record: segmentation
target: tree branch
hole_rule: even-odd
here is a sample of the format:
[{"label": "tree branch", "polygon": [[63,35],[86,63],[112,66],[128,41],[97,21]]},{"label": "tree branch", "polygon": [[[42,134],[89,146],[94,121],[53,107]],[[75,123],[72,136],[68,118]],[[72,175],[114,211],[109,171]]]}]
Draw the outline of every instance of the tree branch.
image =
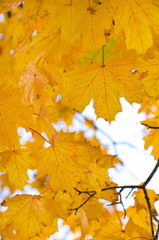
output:
[{"label": "tree branch", "polygon": [[[159,167],[159,160],[158,160],[154,168],[148,177],[142,185],[131,185],[119,186],[103,188],[102,187],[101,191],[106,191],[116,189],[120,189],[120,191],[118,193],[119,197],[119,201],[112,203],[109,205],[120,204],[123,206],[124,214],[124,218],[126,215],[126,210],[122,201],[122,196],[121,194],[124,189],[130,189],[130,191],[126,198],[128,197],[133,190],[134,189],[142,189],[144,193],[145,199],[148,207],[150,218],[151,233],[152,233],[153,240],[157,240],[156,236],[158,236],[159,230],[159,220],[156,218],[152,209],[150,201],[146,188],[147,185],[151,180]],[[85,204],[95,195],[98,193],[95,191],[81,191],[75,188],[74,189],[78,192],[79,196],[81,194],[86,194],[90,196],[79,206],[75,208],[68,210],[75,210],[75,215],[79,209]],[[158,227],[156,233],[157,234],[154,234],[153,217],[154,219],[154,220],[158,222]]]},{"label": "tree branch", "polygon": [[159,129],[158,125],[157,127],[148,125],[149,124],[141,123],[143,125],[150,129]]},{"label": "tree branch", "polygon": [[90,200],[96,193],[96,191],[92,191],[93,193],[92,194],[88,191],[89,192],[85,191],[83,192],[78,190],[75,188],[74,188],[78,193],[79,191],[79,195],[83,193],[85,193],[89,195],[89,196],[82,204],[75,208],[69,209],[67,210],[75,210],[75,214],[76,214],[78,210]]},{"label": "tree branch", "polygon": [[154,236],[154,232],[153,221],[153,214],[154,216],[153,212],[150,202],[150,200],[148,196],[147,190],[146,190],[144,186],[143,190],[147,204],[149,211],[150,216],[150,220],[151,230],[152,236]]},{"label": "tree branch", "polygon": [[144,187],[149,183],[153,176],[156,172],[159,166],[159,160],[157,160],[157,162],[152,172],[151,172],[149,176],[146,180],[142,186]]}]

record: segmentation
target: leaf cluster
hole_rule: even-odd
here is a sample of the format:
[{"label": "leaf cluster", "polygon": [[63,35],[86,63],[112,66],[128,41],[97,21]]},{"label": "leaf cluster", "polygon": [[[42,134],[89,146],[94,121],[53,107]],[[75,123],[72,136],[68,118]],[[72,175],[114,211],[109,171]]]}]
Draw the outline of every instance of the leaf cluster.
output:
[{"label": "leaf cluster", "polygon": [[[141,123],[149,129],[145,142],[145,149],[152,145],[154,158],[159,160],[159,107],[159,2],[155,0],[37,0],[28,1],[0,0],[0,130],[0,165],[1,173],[0,178],[2,199],[0,217],[0,234],[4,240],[18,239],[25,240],[36,240],[45,239],[57,231],[57,221],[60,217],[65,224],[69,225],[72,232],[80,231],[82,239],[106,239],[111,240],[150,239],[157,240],[159,230],[156,210],[154,204],[158,199],[158,195],[153,191],[146,188],[159,166],[158,160],[154,169],[145,182],[137,186],[118,186],[109,179],[108,170],[122,162],[115,156],[109,155],[106,148],[101,145],[96,139],[85,139],[82,132],[77,133],[69,131],[69,127],[77,113],[81,113],[93,98],[95,113],[109,122],[115,119],[116,114],[121,111],[119,98],[123,97],[130,103],[136,102],[141,104],[140,111],[144,111],[148,119]],[[124,208],[122,197],[122,192],[127,188],[132,192],[135,188],[135,207]],[[20,143],[19,127],[24,128],[26,133],[30,132],[30,139],[26,142]],[[90,128],[95,132],[99,130],[93,121],[85,118],[83,123]],[[39,194],[32,195],[23,192],[25,185],[35,188]],[[60,121],[64,121],[68,127],[66,131],[58,131],[55,127]],[[36,171],[31,182],[28,175],[28,169]],[[105,199],[109,206],[105,207],[98,199]],[[6,186],[10,191],[6,198],[3,193]],[[118,211],[115,204],[122,204],[123,211]],[[21,190],[21,194],[16,194],[16,189]],[[126,225],[124,219],[125,215],[128,220]],[[114,145],[117,144],[107,135]]]}]

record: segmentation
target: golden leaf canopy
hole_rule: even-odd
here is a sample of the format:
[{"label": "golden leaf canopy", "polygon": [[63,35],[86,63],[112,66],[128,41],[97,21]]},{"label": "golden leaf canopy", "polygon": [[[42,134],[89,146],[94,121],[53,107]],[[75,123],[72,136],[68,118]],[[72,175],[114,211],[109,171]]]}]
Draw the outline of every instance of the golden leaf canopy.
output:
[{"label": "golden leaf canopy", "polygon": [[[157,235],[159,231],[158,216],[155,206],[158,196],[153,189],[147,189],[147,185],[155,174],[159,165],[158,160],[156,165],[145,182],[138,185],[128,185],[120,186],[112,181],[109,174],[111,168],[116,168],[123,163],[118,155],[109,155],[109,147],[102,145],[100,140],[95,137],[97,132],[104,133],[116,151],[118,142],[97,126],[95,121],[85,117],[82,113],[92,99],[97,118],[103,118],[109,123],[115,120],[117,113],[121,112],[120,98],[123,97],[131,104],[135,102],[140,104],[139,112],[145,112],[146,119],[140,123],[145,126],[145,149],[152,145],[152,154],[155,160],[159,159],[159,41],[159,0],[35,0],[31,1],[1,0],[0,5],[0,170],[1,201],[0,216],[0,235],[3,240],[17,239],[22,240],[45,240],[58,231],[58,218],[63,219],[63,225],[67,224],[75,235],[74,239],[116,240],[145,239],[157,240]],[[123,193],[126,189],[133,193],[135,204],[125,209],[123,202]],[[72,126],[75,119],[85,129],[91,129],[93,137],[86,138],[85,130],[74,131]],[[23,128],[30,137],[25,142],[19,137],[25,135],[20,132],[19,127]],[[27,193],[26,189],[34,190],[35,194]],[[118,204],[122,205],[122,210],[118,208]],[[63,130],[59,130],[62,126],[66,126]]]}]

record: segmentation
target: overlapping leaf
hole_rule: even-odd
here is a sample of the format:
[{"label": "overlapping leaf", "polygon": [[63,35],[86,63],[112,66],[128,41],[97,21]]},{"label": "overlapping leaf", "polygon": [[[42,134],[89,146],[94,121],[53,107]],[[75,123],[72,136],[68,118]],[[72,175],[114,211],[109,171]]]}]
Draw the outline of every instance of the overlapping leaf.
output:
[{"label": "overlapping leaf", "polygon": [[28,184],[27,183],[28,177],[27,171],[32,165],[31,159],[29,156],[28,151],[25,150],[27,149],[22,149],[18,148],[20,149],[7,150],[0,153],[0,157],[1,157],[0,163],[1,171],[5,171],[7,172],[10,184],[12,185],[12,184],[17,188],[23,189],[24,185]]},{"label": "overlapping leaf", "polygon": [[116,16],[115,22],[116,24],[116,31],[120,33],[123,29],[125,32],[127,48],[130,49],[135,49],[139,53],[145,53],[147,49],[151,47],[153,43],[152,29],[157,32],[159,28],[159,19],[158,14],[159,10],[159,6],[154,2],[150,0],[127,0],[123,0],[121,1],[117,1],[118,5],[118,12]]},{"label": "overlapping leaf", "polygon": [[67,87],[68,87],[67,96],[69,99],[70,106],[78,111],[82,112],[89,102],[93,99],[94,103],[95,110],[98,117],[103,117],[109,121],[113,120],[117,112],[121,111],[121,105],[120,107],[119,97],[123,96],[130,102],[137,101],[141,100],[142,96],[142,86],[141,81],[136,78],[132,73],[132,71],[135,67],[135,56],[134,52],[129,52],[124,55],[124,57],[118,60],[117,58],[113,57],[111,58],[105,63],[100,64],[96,62],[90,60],[90,64],[85,65],[80,67],[71,74],[67,76],[68,80]]},{"label": "overlapping leaf", "polygon": [[21,103],[20,96],[19,92],[15,93],[11,91],[11,89],[7,91],[0,89],[0,135],[1,143],[2,145],[6,145],[10,147],[14,145],[18,141],[17,128],[18,127],[20,126],[28,128],[32,125],[32,116],[30,110]]},{"label": "overlapping leaf", "polygon": [[[36,169],[37,167],[38,177],[41,177],[48,174],[50,184],[55,192],[59,189],[63,190],[67,190],[71,193],[73,188],[74,188],[81,182],[87,187],[89,186],[97,190],[102,187],[106,186],[107,183],[109,183],[109,178],[107,172],[107,167],[100,166],[100,159],[102,160],[105,156],[101,152],[99,148],[92,147],[89,143],[84,141],[76,142],[74,139],[74,134],[61,132],[58,137],[58,139],[52,139],[48,148],[41,149],[39,152],[35,152],[31,155],[37,162]],[[106,160],[112,163],[111,155],[110,158],[105,158],[105,162]]]},{"label": "overlapping leaf", "polygon": [[6,228],[8,224],[12,226],[12,230],[18,231],[21,237],[21,239],[28,239],[33,236],[41,232],[43,227],[47,225],[51,225],[51,220],[49,214],[45,208],[40,196],[35,195],[31,196],[33,195],[21,194],[23,195],[17,195],[10,199],[10,200],[1,204],[4,206],[8,206],[8,210],[1,216],[1,221],[0,226],[2,230]]}]

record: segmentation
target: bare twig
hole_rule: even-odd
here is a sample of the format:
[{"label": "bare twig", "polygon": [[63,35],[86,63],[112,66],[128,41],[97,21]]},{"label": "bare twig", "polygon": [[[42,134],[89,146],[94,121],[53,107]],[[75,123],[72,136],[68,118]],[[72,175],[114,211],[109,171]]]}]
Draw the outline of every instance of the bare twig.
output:
[{"label": "bare twig", "polygon": [[150,216],[150,220],[151,230],[152,236],[154,236],[154,232],[153,221],[153,214],[154,216],[153,212],[150,202],[150,200],[146,189],[144,185],[143,190],[147,204],[149,211]]},{"label": "bare twig", "polygon": [[117,204],[121,204],[123,208],[124,214],[124,219],[126,216],[126,210],[123,203],[122,199],[122,195],[121,194],[124,189],[121,189],[118,193],[119,197],[119,201],[117,201],[107,205],[108,206],[114,205]]},{"label": "bare twig", "polygon": [[143,123],[140,123],[150,129],[159,129],[159,126],[151,126],[147,124]]},{"label": "bare twig", "polygon": [[158,220],[158,224],[156,233],[153,239],[154,240],[158,240],[159,234],[159,222]]},{"label": "bare twig", "polygon": [[75,190],[79,192],[81,193],[79,194],[85,193],[89,195],[89,196],[82,204],[75,208],[69,209],[67,210],[75,210],[75,214],[76,214],[78,210],[90,200],[96,193],[96,191],[91,191],[93,192],[95,192],[91,194],[86,192],[82,192],[76,189]]},{"label": "bare twig", "polygon": [[[155,217],[150,201],[146,188],[147,185],[151,180],[159,167],[159,160],[158,160],[154,168],[148,177],[142,185],[129,185],[112,187],[102,188],[101,191],[106,191],[116,189],[120,189],[118,193],[119,197],[119,201],[114,202],[109,205],[120,204],[121,204],[123,208],[124,212],[124,218],[126,215],[126,210],[122,201],[122,196],[121,194],[124,189],[130,189],[130,191],[126,198],[127,198],[134,189],[142,189],[144,193],[145,199],[148,207],[150,218],[150,222],[152,237],[153,240],[157,240],[159,232],[159,220]],[[75,213],[85,204],[94,196],[98,193],[95,191],[81,191],[75,188],[74,189],[78,192],[79,196],[81,194],[86,194],[90,196],[79,206],[75,208],[68,210],[75,210]],[[154,232],[153,219],[158,222],[158,227],[155,235]]]},{"label": "bare twig", "polygon": [[145,186],[149,183],[153,176],[156,172],[159,166],[159,159],[156,164],[154,169],[153,170],[150,174],[148,178],[146,180],[142,186],[145,187],[147,187]]}]

